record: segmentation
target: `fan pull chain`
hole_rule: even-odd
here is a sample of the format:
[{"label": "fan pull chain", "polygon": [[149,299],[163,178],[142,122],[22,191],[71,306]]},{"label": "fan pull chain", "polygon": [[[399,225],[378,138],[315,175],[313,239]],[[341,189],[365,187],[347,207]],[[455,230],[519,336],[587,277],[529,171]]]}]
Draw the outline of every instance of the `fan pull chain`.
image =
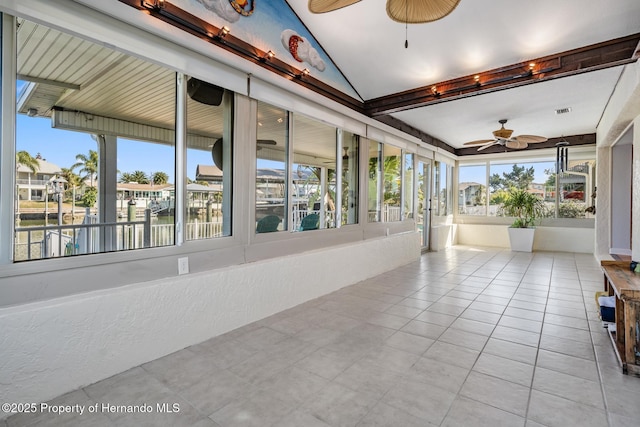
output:
[{"label": "fan pull chain", "polygon": [[408,25],[406,22],[405,35],[405,43],[404,45],[406,50],[408,47]]},{"label": "fan pull chain", "polygon": [[408,0],[406,0],[405,3],[405,49],[409,48],[408,47]]}]

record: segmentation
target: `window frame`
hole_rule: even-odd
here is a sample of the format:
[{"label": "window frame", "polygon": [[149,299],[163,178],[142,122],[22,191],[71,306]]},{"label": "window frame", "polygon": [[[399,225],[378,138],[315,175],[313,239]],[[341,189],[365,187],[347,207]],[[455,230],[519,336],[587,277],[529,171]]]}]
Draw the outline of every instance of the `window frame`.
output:
[{"label": "window frame", "polygon": [[[504,155],[493,155],[489,158],[485,155],[472,156],[468,159],[462,158],[457,161],[458,169],[456,174],[459,183],[459,172],[462,166],[473,166],[486,165],[486,178],[485,215],[470,215],[457,213],[459,210],[457,196],[455,214],[458,222],[466,223],[511,224],[513,219],[508,217],[501,217],[489,214],[491,193],[489,183],[492,164],[518,164],[518,165],[542,162],[555,164],[556,151],[553,147],[549,149],[541,149],[529,152],[511,152]],[[558,210],[556,205],[554,216],[540,219],[540,225],[566,227],[576,226],[593,228],[596,218],[568,218],[558,216]],[[569,155],[580,159],[597,161],[596,145],[580,146],[570,147]],[[596,178],[594,173],[593,184]]]},{"label": "window frame", "polygon": [[[43,6],[37,10],[19,3],[14,6],[13,15],[3,14],[2,63],[2,117],[0,121],[2,136],[0,167],[4,171],[12,168],[15,157],[15,49],[15,16],[34,21],[99,44],[108,39],[112,49],[158,64],[180,75],[189,75],[205,80],[212,75],[220,76],[214,83],[234,92],[233,177],[233,219],[231,236],[213,239],[184,241],[179,235],[174,245],[131,251],[109,252],[73,257],[50,258],[36,262],[12,263],[13,242],[0,247],[0,294],[9,305],[161,279],[178,277],[178,258],[189,256],[190,272],[204,271],[283,256],[304,251],[350,243],[360,243],[368,239],[411,230],[409,222],[374,224],[366,223],[366,154],[364,147],[370,137],[369,132],[385,134],[375,122],[352,111],[341,108],[326,98],[308,94],[304,97],[251,76],[251,98],[248,94],[247,74],[218,62],[216,57],[205,52],[185,51],[180,42],[193,43],[193,35],[179,33],[173,42],[122,22],[112,17],[75,2],[62,10],[44,2],[37,2]],[[255,147],[249,143],[255,140],[256,128],[238,119],[255,117],[254,101],[264,97],[253,94],[269,95],[264,101],[285,108],[293,113],[311,116],[336,127],[359,135],[358,198],[358,222],[317,233],[298,233],[293,238],[291,233],[274,233],[255,236],[251,225],[255,202],[245,193],[255,185],[254,172],[243,170],[248,165],[255,164]],[[174,195],[177,206],[186,194],[186,126],[177,121],[175,142],[176,152],[176,186]],[[15,174],[6,174],[0,181],[3,196],[0,211],[0,228],[4,235],[13,235],[13,204],[5,202],[14,198]],[[392,130],[391,139],[417,147],[420,141]],[[44,277],[55,284],[42,293],[31,285]],[[178,84],[176,106],[185,102],[186,91],[183,82]],[[175,221],[179,233],[184,222],[184,218]],[[287,240],[293,244],[281,245],[279,240]],[[96,277],[91,281],[81,280],[87,277]]]}]

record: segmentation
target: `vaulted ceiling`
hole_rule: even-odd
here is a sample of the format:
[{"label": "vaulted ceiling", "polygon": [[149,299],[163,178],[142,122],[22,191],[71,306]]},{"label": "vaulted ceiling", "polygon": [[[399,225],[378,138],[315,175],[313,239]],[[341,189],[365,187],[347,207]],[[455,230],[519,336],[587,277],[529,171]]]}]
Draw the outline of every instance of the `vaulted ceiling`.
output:
[{"label": "vaulted ceiling", "polygon": [[[618,0],[611,2],[596,0],[540,0],[529,2],[506,0],[462,0],[451,14],[435,22],[405,26],[390,19],[385,12],[385,0],[368,0],[325,14],[310,14],[306,1],[289,0],[290,5],[314,35],[364,100],[368,114],[395,126],[424,133],[456,149],[458,154],[473,154],[476,148],[464,148],[464,142],[492,138],[491,132],[499,128],[498,119],[509,119],[507,127],[519,134],[542,135],[551,138],[593,134],[626,63],[637,60],[640,35],[640,2],[636,0]],[[570,113],[556,114],[556,110],[570,108]]]},{"label": "vaulted ceiling", "polygon": [[[295,79],[295,71],[275,60],[261,61],[265,53],[246,41],[235,39],[231,33],[223,42],[206,34],[217,34],[218,28],[198,28],[176,20],[168,22],[260,65],[376,119],[419,137],[424,141],[460,155],[475,154],[478,148],[463,146],[467,141],[492,138],[492,131],[499,128],[498,119],[508,119],[507,127],[514,130],[514,135],[540,135],[550,138],[549,143],[531,144],[529,148],[551,147],[559,139],[566,138],[573,144],[594,143],[596,129],[624,68],[637,61],[640,54],[640,0],[561,0],[537,0],[533,2],[506,0],[462,0],[452,13],[435,22],[405,25],[391,20],[385,12],[385,0],[365,0],[326,14],[309,13],[307,0],[287,0],[289,5],[327,53],[362,99],[343,94],[311,77]],[[145,4],[157,1],[119,0],[165,20],[169,10],[151,9]],[[98,8],[107,6],[85,0],[76,0]],[[504,147],[495,146],[482,153],[505,151]],[[269,7],[267,3],[260,1],[255,7]],[[162,6],[171,7],[168,0]],[[569,111],[558,115],[557,110]]]}]

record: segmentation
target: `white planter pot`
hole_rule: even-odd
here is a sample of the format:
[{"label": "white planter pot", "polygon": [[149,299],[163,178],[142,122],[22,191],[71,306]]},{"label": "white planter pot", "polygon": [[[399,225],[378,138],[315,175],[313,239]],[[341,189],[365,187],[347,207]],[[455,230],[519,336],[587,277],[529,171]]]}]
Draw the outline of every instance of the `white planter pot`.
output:
[{"label": "white planter pot", "polygon": [[508,229],[511,249],[513,251],[532,252],[534,238],[535,228],[517,228],[509,227]]}]

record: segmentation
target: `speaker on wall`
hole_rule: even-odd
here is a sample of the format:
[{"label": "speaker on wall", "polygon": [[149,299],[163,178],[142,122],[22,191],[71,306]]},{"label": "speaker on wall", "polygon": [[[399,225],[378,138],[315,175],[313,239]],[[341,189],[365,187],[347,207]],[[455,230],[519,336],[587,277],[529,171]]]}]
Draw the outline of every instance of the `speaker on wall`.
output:
[{"label": "speaker on wall", "polygon": [[216,166],[222,171],[223,169],[223,140],[224,139],[220,138],[215,141],[215,142],[212,147],[212,158],[215,165]]},{"label": "speaker on wall", "polygon": [[223,88],[207,82],[191,77],[187,82],[187,92],[190,98],[198,102],[208,105],[219,106],[221,103],[224,92]]}]

